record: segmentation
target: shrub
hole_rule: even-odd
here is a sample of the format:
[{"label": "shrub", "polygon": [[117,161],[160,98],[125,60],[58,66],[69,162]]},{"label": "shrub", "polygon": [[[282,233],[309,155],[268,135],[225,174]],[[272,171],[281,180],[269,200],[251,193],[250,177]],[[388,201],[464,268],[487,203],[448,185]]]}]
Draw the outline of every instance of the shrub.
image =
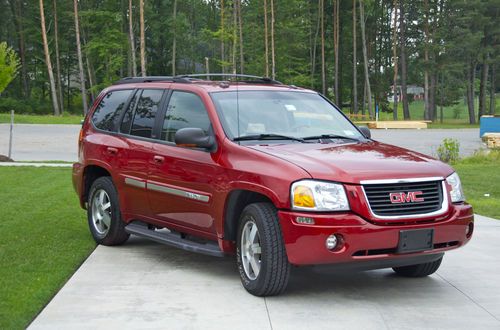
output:
[{"label": "shrub", "polygon": [[457,161],[459,158],[459,145],[460,147],[458,140],[445,138],[442,143],[437,149],[437,154],[439,159],[444,162],[448,163],[452,163]]}]

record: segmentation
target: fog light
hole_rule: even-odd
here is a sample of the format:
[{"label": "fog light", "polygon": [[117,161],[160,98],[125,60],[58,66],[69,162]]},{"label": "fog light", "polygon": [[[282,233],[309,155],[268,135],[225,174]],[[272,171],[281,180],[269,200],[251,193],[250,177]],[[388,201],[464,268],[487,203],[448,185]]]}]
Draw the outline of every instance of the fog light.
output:
[{"label": "fog light", "polygon": [[315,222],[313,218],[307,217],[296,217],[296,222],[300,224],[315,224]]},{"label": "fog light", "polygon": [[473,232],[474,226],[473,222],[470,222],[466,228],[466,229],[465,233],[467,238],[470,238],[471,237]]},{"label": "fog light", "polygon": [[327,249],[332,250],[336,248],[338,241],[337,236],[335,234],[331,234],[326,240],[326,245]]}]

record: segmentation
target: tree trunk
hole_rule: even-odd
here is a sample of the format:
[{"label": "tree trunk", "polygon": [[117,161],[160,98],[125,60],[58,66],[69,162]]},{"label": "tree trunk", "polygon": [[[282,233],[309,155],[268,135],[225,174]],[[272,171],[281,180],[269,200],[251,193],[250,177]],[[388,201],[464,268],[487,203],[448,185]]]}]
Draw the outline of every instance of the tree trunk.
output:
[{"label": "tree trunk", "polygon": [[353,14],[352,21],[353,19],[353,24],[352,28],[353,32],[353,94],[352,102],[353,106],[352,107],[354,114],[358,114],[358,108],[357,85],[357,38],[356,19],[357,21],[356,14],[356,0],[353,0],[353,9],[352,7]]},{"label": "tree trunk", "polygon": [[406,22],[404,8],[405,1],[400,1],[400,47],[401,69],[401,88],[402,92],[403,114],[405,120],[410,120],[409,102],[408,98],[407,89],[407,65],[406,60],[407,62],[406,53]]},{"label": "tree trunk", "polygon": [[143,77],[146,76],[146,64],[145,43],[145,32],[144,11],[144,0],[139,0],[140,8],[140,52],[141,70],[141,74]]},{"label": "tree trunk", "polygon": [[476,66],[475,62],[471,60],[469,63],[467,71],[467,79],[466,83],[467,93],[467,102],[469,117],[469,122],[470,124],[474,124],[476,123],[475,119],[474,102],[474,90],[475,70]]},{"label": "tree trunk", "polygon": [[323,95],[326,95],[326,77],[325,56],[325,44],[324,23],[324,0],[319,0],[319,7],[321,31],[321,64],[322,64],[321,68],[322,90]]},{"label": "tree trunk", "polygon": [[59,40],[58,33],[58,27],[57,4],[57,0],[53,0],[54,20],[54,39],[56,55],[56,83],[58,94],[58,98],[60,110],[62,114],[64,106],[63,97],[62,84],[60,64]]},{"label": "tree trunk", "polygon": [[321,19],[320,21],[321,12],[321,8],[320,4],[321,0],[318,0],[318,9],[316,26],[316,30],[314,36],[312,50],[312,54],[311,75],[311,88],[315,87],[314,86],[314,78],[316,66],[316,60],[317,42],[318,34],[319,36],[320,27]]},{"label": "tree trunk", "polygon": [[492,65],[491,71],[490,92],[490,102],[489,113],[490,115],[494,115],[496,111],[496,99],[495,95],[496,85],[495,77],[496,73],[496,66],[494,62]]},{"label": "tree trunk", "polygon": [[267,0],[264,0],[264,24],[265,44],[265,76],[269,78],[269,53],[268,44],[269,46],[268,37],[268,23],[267,4]]},{"label": "tree trunk", "polygon": [[335,102],[337,106],[341,107],[340,101],[339,80],[339,21],[340,17],[339,12],[340,4],[340,0],[334,0],[334,15],[333,19],[334,29],[334,55],[335,59],[334,80],[334,86]]},{"label": "tree trunk", "polygon": [[13,16],[13,20],[17,36],[18,41],[20,64],[21,78],[20,80],[24,98],[29,98],[31,93],[30,88],[29,79],[27,71],[26,56],[26,48],[24,35],[23,16],[23,1],[17,0],[10,0],[9,2]]},{"label": "tree trunk", "polygon": [[85,76],[84,72],[82,55],[80,37],[79,25],[78,8],[78,0],[74,0],[74,11],[75,31],[76,37],[77,53],[79,69],[79,73],[81,88],[82,99],[83,109],[83,114],[86,115],[88,111],[87,98],[85,84]]},{"label": "tree trunk", "polygon": [[428,70],[429,60],[429,52],[428,48],[429,38],[429,23],[428,19],[429,13],[429,7],[428,0],[424,0],[424,12],[425,16],[424,27],[424,120],[431,120],[430,110],[429,105],[429,74]]},{"label": "tree trunk", "polygon": [[364,61],[364,70],[366,89],[367,95],[368,113],[371,119],[373,119],[372,100],[370,83],[369,78],[368,59],[367,55],[367,51],[365,31],[365,26],[366,20],[365,22],[364,7],[363,0],[359,0],[359,5],[360,19],[361,29],[362,45]]},{"label": "tree trunk", "polygon": [[237,29],[238,25],[237,14],[237,8],[236,1],[233,1],[233,28],[232,26],[233,31],[232,50],[232,73],[235,74],[237,73],[237,63],[236,59],[237,45]]},{"label": "tree trunk", "polygon": [[241,1],[243,0],[236,0],[237,8],[238,23],[239,37],[239,41],[240,61],[240,73],[244,74],[244,58],[243,37],[242,20],[241,5]]},{"label": "tree trunk", "polygon": [[397,13],[398,7],[398,0],[393,0],[393,13],[394,17],[393,26],[393,66],[394,70],[393,83],[394,100],[393,109],[393,120],[398,120],[398,94],[399,90],[397,82],[398,72],[398,65],[397,42],[397,37],[398,33],[397,33],[398,11]]},{"label": "tree trunk", "polygon": [[[131,55],[131,61],[132,73],[134,77],[137,76],[137,68],[136,55],[135,42],[133,24],[133,13],[132,0],[129,0],[128,9],[129,7],[129,16],[128,14],[129,21],[129,39]],[[175,36],[174,39],[175,41]]]},{"label": "tree trunk", "polygon": [[481,116],[486,114],[486,93],[488,78],[489,65],[488,60],[488,56],[486,56],[484,61],[483,61],[481,73],[480,87],[479,96],[478,120],[479,123],[479,121]]},{"label": "tree trunk", "polygon": [[49,80],[50,86],[51,97],[53,106],[54,115],[59,116],[60,112],[56,89],[51,60],[49,50],[45,22],[44,7],[43,0],[40,0],[39,3],[40,10],[41,28],[42,38],[44,50],[46,66],[47,66]]},{"label": "tree trunk", "polygon": [[224,35],[225,31],[224,17],[225,11],[224,0],[221,0],[220,3],[221,6],[220,11],[221,23],[220,21],[221,27],[221,69],[222,73],[225,73],[225,39]]},{"label": "tree trunk", "polygon": [[272,65],[271,63],[272,71],[272,79],[275,79],[276,75],[275,51],[275,38],[274,27],[275,23],[274,10],[274,0],[270,0],[271,12],[271,55]]},{"label": "tree trunk", "polygon": [[437,81],[436,72],[432,72],[430,75],[429,99],[429,114],[432,121],[436,121],[437,117],[436,104],[436,89]]}]

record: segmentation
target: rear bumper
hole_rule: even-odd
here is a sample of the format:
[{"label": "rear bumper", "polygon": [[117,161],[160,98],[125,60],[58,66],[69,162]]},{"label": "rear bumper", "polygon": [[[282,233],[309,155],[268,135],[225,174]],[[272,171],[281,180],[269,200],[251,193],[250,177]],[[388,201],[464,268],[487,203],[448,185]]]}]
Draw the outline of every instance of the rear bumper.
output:
[{"label": "rear bumper", "polygon": [[[466,236],[466,231],[473,222],[473,211],[470,205],[465,204],[461,205],[453,205],[447,218],[433,223],[417,223],[405,225],[379,225],[368,222],[358,215],[351,213],[344,213],[328,214],[279,211],[279,217],[289,261],[295,265],[340,264],[353,267],[365,265],[372,269],[399,266],[432,261],[439,257],[443,252],[464,245],[470,240],[472,232]],[[425,228],[434,228],[434,248],[423,252],[400,254],[396,253],[400,230],[417,229]],[[325,241],[330,234],[341,235],[343,243],[338,249],[331,251],[326,248]],[[295,221],[297,216],[313,218],[315,225],[300,224]]]},{"label": "rear bumper", "polygon": [[80,202],[80,206],[85,209],[85,204],[83,196],[83,176],[84,168],[82,164],[77,162],[73,164],[72,171],[72,180],[74,189],[78,196]]}]

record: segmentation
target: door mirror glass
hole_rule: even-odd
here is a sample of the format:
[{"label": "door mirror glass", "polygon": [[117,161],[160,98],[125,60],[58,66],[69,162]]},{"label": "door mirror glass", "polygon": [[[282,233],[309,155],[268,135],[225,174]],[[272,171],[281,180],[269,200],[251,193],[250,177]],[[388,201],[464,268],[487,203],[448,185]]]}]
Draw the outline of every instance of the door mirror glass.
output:
[{"label": "door mirror glass", "polygon": [[175,139],[175,143],[179,146],[190,147],[195,147],[208,149],[212,149],[215,145],[215,141],[213,137],[206,134],[203,129],[199,128],[181,128],[176,131],[174,139]]}]

